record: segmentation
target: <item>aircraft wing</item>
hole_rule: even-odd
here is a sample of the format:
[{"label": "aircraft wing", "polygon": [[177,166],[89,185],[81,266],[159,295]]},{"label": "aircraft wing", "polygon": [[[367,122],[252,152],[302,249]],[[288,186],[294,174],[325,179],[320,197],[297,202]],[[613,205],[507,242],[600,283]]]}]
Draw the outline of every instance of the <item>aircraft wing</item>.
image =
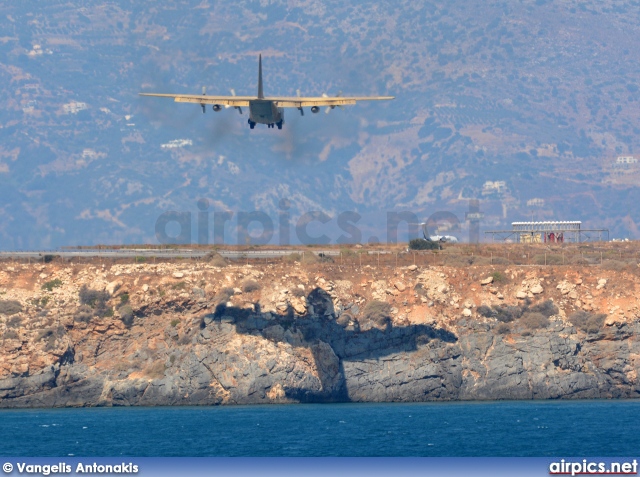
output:
[{"label": "aircraft wing", "polygon": [[257,98],[250,96],[224,96],[202,95],[176,94],[141,93],[138,94],[141,96],[148,96],[173,98],[175,102],[180,102],[202,104],[216,104],[224,106],[249,106],[249,100],[254,100]]},{"label": "aircraft wing", "polygon": [[318,97],[268,97],[264,99],[272,101],[279,107],[288,108],[310,107],[317,106],[335,106],[352,105],[359,101],[368,101],[391,100],[395,98],[392,96],[380,96],[358,97],[347,97],[337,96],[333,97],[323,96]]}]

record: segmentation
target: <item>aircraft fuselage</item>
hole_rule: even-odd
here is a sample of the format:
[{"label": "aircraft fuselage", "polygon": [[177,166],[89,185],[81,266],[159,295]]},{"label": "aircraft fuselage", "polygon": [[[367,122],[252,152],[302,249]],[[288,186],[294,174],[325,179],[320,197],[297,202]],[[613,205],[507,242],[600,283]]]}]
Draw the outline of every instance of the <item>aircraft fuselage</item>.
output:
[{"label": "aircraft fuselage", "polygon": [[250,116],[248,122],[252,129],[256,123],[261,124],[265,124],[273,128],[276,124],[280,130],[284,121],[284,112],[283,108],[278,108],[273,101],[263,99],[249,100],[249,112]]}]

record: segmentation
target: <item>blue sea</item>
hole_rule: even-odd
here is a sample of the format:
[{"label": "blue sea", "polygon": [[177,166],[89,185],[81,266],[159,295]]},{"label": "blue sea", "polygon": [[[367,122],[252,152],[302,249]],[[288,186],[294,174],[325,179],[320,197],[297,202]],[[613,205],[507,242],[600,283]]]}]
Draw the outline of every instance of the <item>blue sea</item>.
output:
[{"label": "blue sea", "polygon": [[104,408],[13,410],[0,410],[0,456],[81,456],[144,457],[169,456],[420,456],[424,457],[495,456],[616,456],[637,454],[640,446],[640,401],[520,401],[516,402],[477,402],[394,404],[338,404],[213,407]]}]

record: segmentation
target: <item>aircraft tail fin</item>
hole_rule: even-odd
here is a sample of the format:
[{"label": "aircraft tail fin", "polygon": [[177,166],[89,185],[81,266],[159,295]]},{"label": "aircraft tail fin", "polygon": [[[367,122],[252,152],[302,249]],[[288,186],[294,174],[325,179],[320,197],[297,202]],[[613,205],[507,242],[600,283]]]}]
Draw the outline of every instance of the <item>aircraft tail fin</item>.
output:
[{"label": "aircraft tail fin", "polygon": [[258,88],[258,98],[260,99],[264,98],[263,89],[262,72],[261,53],[259,56],[259,67]]}]

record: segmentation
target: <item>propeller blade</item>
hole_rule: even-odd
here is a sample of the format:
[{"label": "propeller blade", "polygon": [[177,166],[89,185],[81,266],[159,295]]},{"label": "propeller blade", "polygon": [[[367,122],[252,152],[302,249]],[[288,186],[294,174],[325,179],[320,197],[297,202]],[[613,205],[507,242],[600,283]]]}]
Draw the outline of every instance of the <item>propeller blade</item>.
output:
[{"label": "propeller blade", "polygon": [[202,95],[206,95],[206,86],[202,86]]},{"label": "propeller blade", "polygon": [[301,94],[300,89],[298,89],[296,90],[297,96],[297,97],[301,97]]},{"label": "propeller blade", "polygon": [[236,96],[235,90],[233,88],[231,89],[230,90],[230,91],[232,95],[232,96]]}]

